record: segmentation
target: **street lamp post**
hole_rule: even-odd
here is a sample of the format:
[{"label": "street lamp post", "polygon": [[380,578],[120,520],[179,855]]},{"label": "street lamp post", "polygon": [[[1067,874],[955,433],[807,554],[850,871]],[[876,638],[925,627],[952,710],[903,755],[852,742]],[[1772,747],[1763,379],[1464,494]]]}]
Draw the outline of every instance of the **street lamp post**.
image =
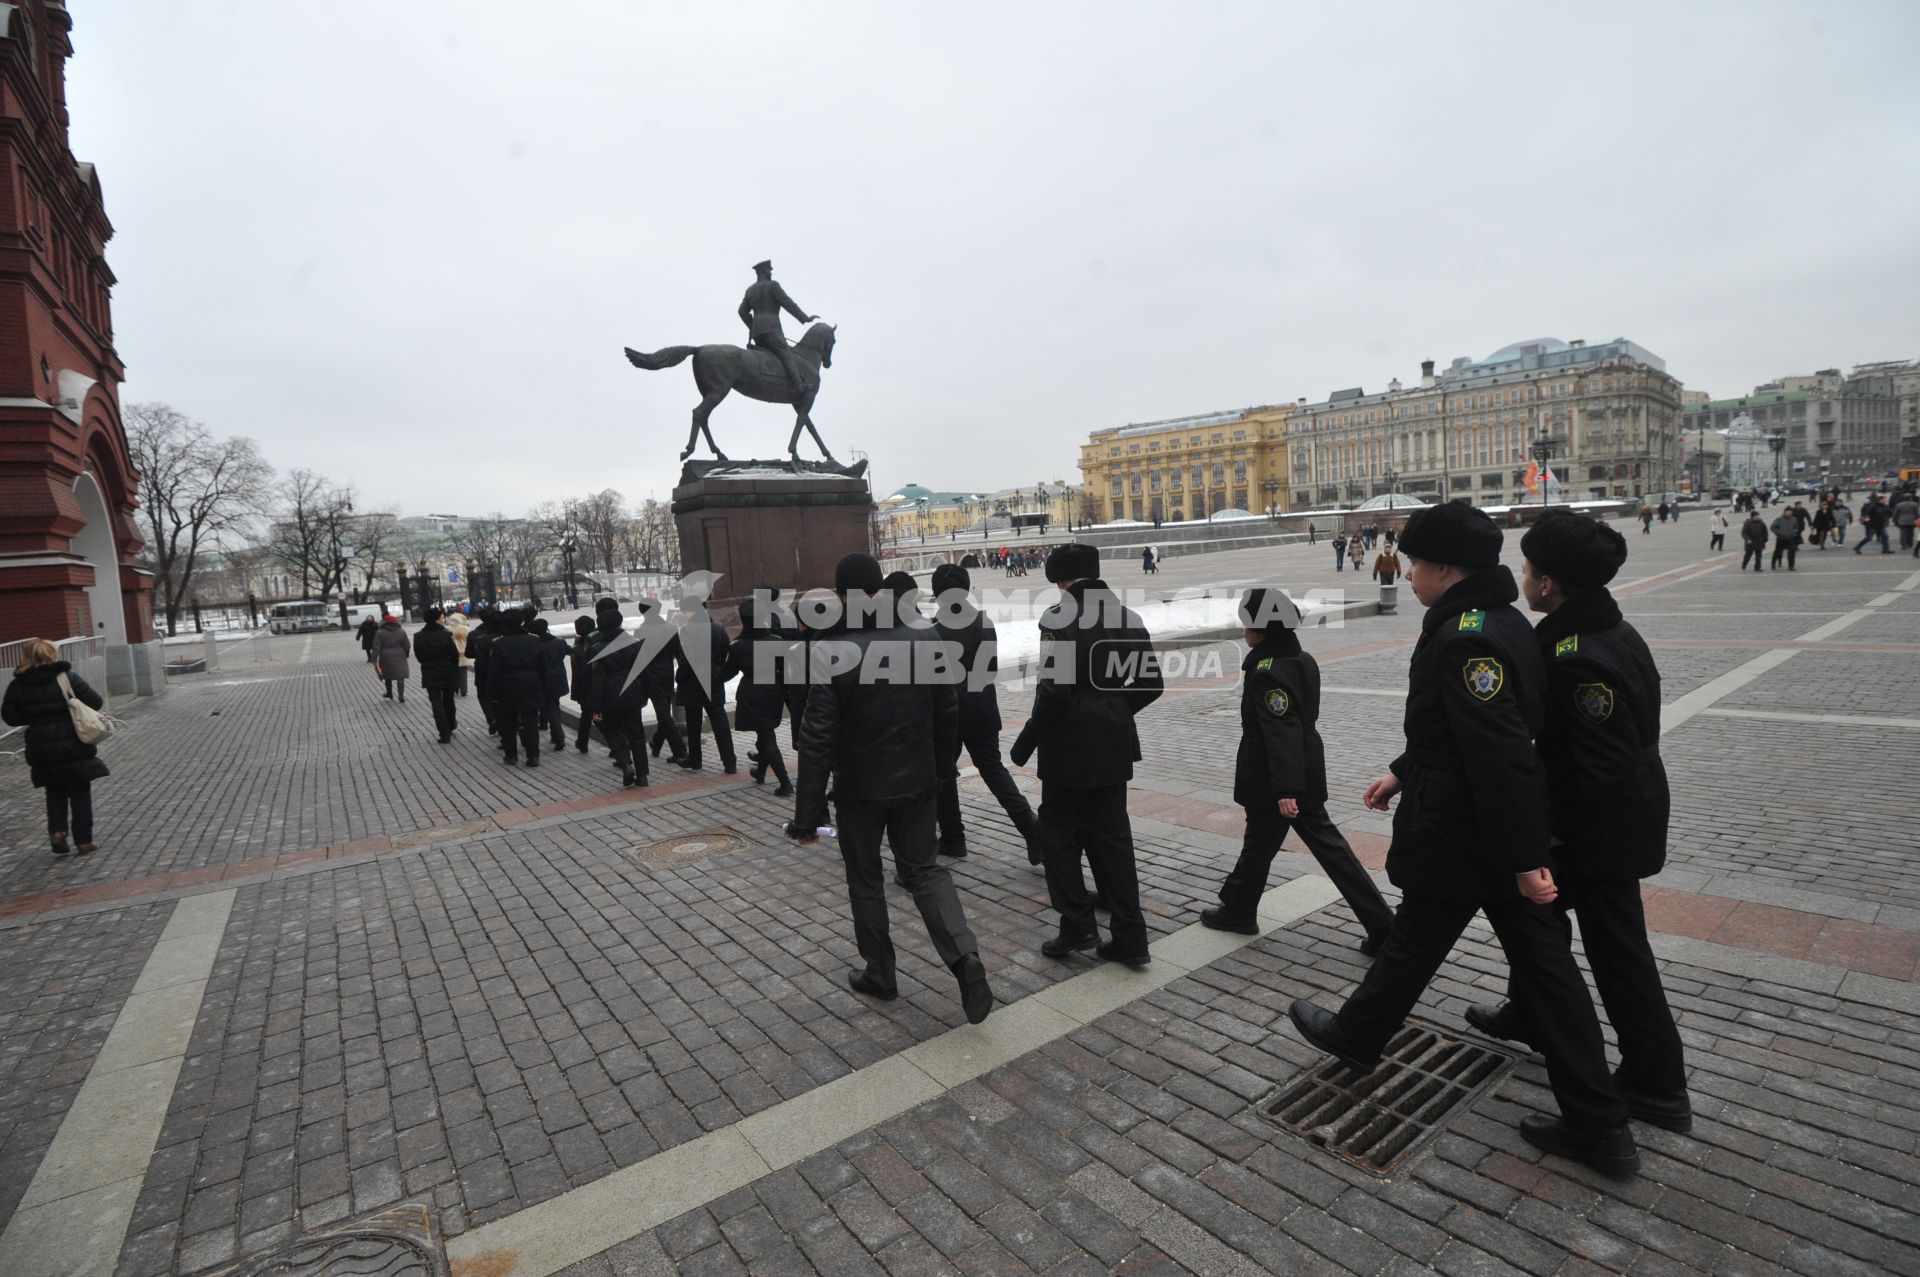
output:
[{"label": "street lamp post", "polygon": [[1547,504],[1551,483],[1551,463],[1557,451],[1558,441],[1547,435],[1541,435],[1535,439],[1531,449],[1531,455],[1541,468],[1541,490],[1543,507]]},{"label": "street lamp post", "polygon": [[1262,482],[1262,490],[1266,495],[1270,522],[1276,520],[1277,493],[1281,486],[1280,481],[1274,477],[1270,477]]},{"label": "street lamp post", "polygon": [[1391,495],[1397,493],[1397,481],[1398,477],[1389,461],[1384,470],[1383,479],[1387,486],[1387,493]]},{"label": "street lamp post", "polygon": [[567,595],[570,607],[579,608],[577,585],[574,564],[574,555],[577,548],[577,539],[571,531],[562,538],[560,547],[562,551],[567,579]]},{"label": "street lamp post", "polygon": [[348,560],[343,556],[337,558],[335,563],[336,577],[336,588],[339,601],[341,624],[343,630],[351,629],[350,619],[347,608],[344,576]]},{"label": "street lamp post", "polygon": [[1788,439],[1783,431],[1776,430],[1768,435],[1767,442],[1775,457],[1776,481],[1776,489],[1783,483],[1783,454]]}]

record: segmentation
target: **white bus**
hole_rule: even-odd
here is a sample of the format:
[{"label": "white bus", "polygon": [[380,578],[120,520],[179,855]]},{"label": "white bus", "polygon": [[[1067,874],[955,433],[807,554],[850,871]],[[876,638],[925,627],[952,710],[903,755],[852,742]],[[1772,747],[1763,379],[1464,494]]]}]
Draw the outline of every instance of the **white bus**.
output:
[{"label": "white bus", "polygon": [[319,631],[331,628],[334,623],[330,617],[328,605],[321,601],[303,600],[272,605],[269,614],[269,631],[275,635]]}]

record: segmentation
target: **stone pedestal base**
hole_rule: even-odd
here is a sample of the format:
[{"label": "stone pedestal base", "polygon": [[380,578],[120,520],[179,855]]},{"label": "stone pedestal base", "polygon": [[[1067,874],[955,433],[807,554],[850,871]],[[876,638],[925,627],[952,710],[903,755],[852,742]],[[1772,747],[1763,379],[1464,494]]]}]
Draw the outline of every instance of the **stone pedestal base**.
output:
[{"label": "stone pedestal base", "polygon": [[717,614],[731,611],[758,586],[798,591],[832,585],[835,563],[848,552],[871,552],[872,497],[865,476],[815,468],[796,475],[782,462],[695,463],[687,467],[672,495],[684,574],[702,570],[719,574],[709,606]]}]

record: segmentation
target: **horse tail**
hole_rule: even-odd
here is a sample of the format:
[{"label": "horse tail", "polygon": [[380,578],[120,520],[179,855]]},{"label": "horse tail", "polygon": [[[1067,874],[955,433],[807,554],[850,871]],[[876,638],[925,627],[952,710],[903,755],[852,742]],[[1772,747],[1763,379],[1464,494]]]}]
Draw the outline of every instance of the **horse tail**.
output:
[{"label": "horse tail", "polygon": [[698,348],[693,346],[672,346],[653,353],[645,353],[626,348],[625,353],[632,364],[645,370],[659,370],[676,366],[697,352]]}]

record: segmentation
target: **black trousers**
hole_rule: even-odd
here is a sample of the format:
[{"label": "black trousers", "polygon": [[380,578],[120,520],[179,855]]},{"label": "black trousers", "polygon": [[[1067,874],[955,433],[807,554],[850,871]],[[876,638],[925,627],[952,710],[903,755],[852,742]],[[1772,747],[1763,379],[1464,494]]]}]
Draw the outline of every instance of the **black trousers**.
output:
[{"label": "black trousers", "polygon": [[575,740],[576,746],[581,747],[584,753],[584,746],[589,742],[592,729],[591,713],[584,702],[576,701],[579,717]]},{"label": "black trousers", "polygon": [[652,751],[657,757],[663,740],[667,744],[671,756],[677,759],[686,756],[685,738],[677,724],[670,697],[663,694],[651,699],[650,704],[655,716],[655,726],[652,738]]},{"label": "black trousers", "polygon": [[622,707],[617,705],[603,710],[600,728],[613,757],[625,771],[631,770],[637,777],[644,778],[648,775],[648,755],[645,747],[647,738],[643,715],[645,705]]},{"label": "black trousers", "polygon": [[516,742],[524,749],[528,759],[538,759],[540,743],[539,710],[535,705],[523,705],[502,701],[494,704],[494,718],[499,730],[507,759],[516,759]]},{"label": "black trousers", "polygon": [[439,735],[443,738],[449,737],[457,725],[456,713],[454,701],[456,693],[453,689],[438,689],[428,688],[427,693],[432,709],[435,726]]},{"label": "black trousers", "polygon": [[[1684,1051],[1648,938],[1640,885],[1637,880],[1592,878],[1562,872],[1556,879],[1561,892],[1555,908],[1572,910],[1578,922],[1595,985],[1615,1032],[1622,1060],[1616,1075],[1625,1085],[1656,1095],[1673,1096],[1686,1091]],[[1510,979],[1509,998],[1519,1004]]]},{"label": "black trousers", "polygon": [[564,724],[560,713],[560,698],[556,695],[542,707],[540,714],[540,726],[548,730],[552,749],[561,750],[566,744]]},{"label": "black trousers", "polygon": [[1797,540],[1776,540],[1774,546],[1771,558],[1771,565],[1775,570],[1779,569],[1784,553],[1789,570],[1793,569],[1796,561],[1798,544]]},{"label": "black trousers", "polygon": [[394,697],[397,688],[398,699],[403,702],[406,683],[404,679],[387,678],[383,676],[386,697]]},{"label": "black trousers", "polygon": [[691,763],[700,764],[702,755],[702,720],[711,721],[718,755],[723,766],[736,766],[736,760],[732,732],[725,706],[705,703],[691,703],[682,707],[684,714],[683,724],[686,754]]},{"label": "black trousers", "polygon": [[1081,868],[1082,848],[1097,890],[1111,906],[1112,941],[1120,953],[1132,959],[1147,956],[1148,935],[1140,905],[1138,881],[1124,783],[1088,788],[1072,787],[1044,780],[1038,817],[1050,903],[1060,914],[1063,933],[1083,936],[1097,933],[1091,893],[1087,891]]},{"label": "black trousers", "polygon": [[[1035,821],[1033,809],[1002,761],[998,732],[984,724],[963,723],[955,760],[963,749],[991,792],[1018,830],[1024,833]],[[941,781],[938,796],[937,815],[940,839],[957,840],[965,837],[958,790],[958,776]]]},{"label": "black trousers", "polygon": [[1740,570],[1745,571],[1750,561],[1755,571],[1765,570],[1762,561],[1765,546],[1761,545],[1755,545],[1751,543],[1744,543],[1745,548]]},{"label": "black trousers", "polygon": [[881,848],[883,838],[891,845],[898,873],[912,895],[940,960],[949,970],[965,956],[977,952],[978,944],[966,920],[951,873],[936,854],[935,794],[930,790],[921,796],[891,801],[840,799],[835,802],[839,845],[844,860],[857,946],[872,979],[885,986],[895,986],[895,952],[891,940]]},{"label": "black trousers", "polygon": [[49,834],[68,833],[70,811],[72,842],[77,845],[93,842],[93,810],[91,796],[91,781],[70,786],[48,786],[44,792]]},{"label": "black trousers", "polygon": [[1724,549],[1725,533],[1712,533],[1710,536],[1710,552]]},{"label": "black trousers", "polygon": [[1280,815],[1275,805],[1265,804],[1246,808],[1246,824],[1240,856],[1220,890],[1220,899],[1227,913],[1237,919],[1253,920],[1267,883],[1270,867],[1290,828],[1296,832],[1361,923],[1369,938],[1383,941],[1391,930],[1394,913],[1322,804],[1301,808],[1300,815],[1292,820]]},{"label": "black trousers", "polygon": [[790,783],[780,746],[777,725],[755,729],[755,751],[759,757],[755,767],[756,771],[762,773],[770,771],[782,787]]},{"label": "black trousers", "polygon": [[1386,945],[1338,1015],[1339,1028],[1356,1045],[1369,1053],[1381,1050],[1406,1019],[1476,912],[1484,911],[1507,955],[1517,1006],[1526,1017],[1542,1047],[1551,1086],[1565,1121],[1578,1129],[1611,1129],[1627,1121],[1626,1109],[1614,1090],[1607,1068],[1603,1041],[1591,997],[1571,952],[1571,933],[1566,914],[1516,897],[1478,904],[1410,894],[1404,895]]}]

